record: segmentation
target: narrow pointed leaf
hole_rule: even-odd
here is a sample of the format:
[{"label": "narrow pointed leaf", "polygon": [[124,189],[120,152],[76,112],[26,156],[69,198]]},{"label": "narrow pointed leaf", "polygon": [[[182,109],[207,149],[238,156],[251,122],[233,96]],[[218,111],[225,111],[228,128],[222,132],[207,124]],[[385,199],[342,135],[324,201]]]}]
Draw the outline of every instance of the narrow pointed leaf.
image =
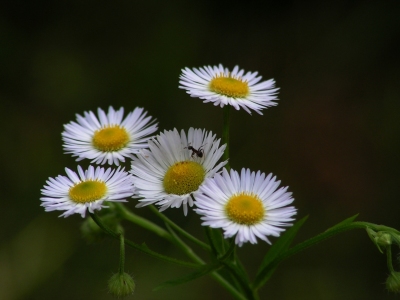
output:
[{"label": "narrow pointed leaf", "polygon": [[257,274],[254,283],[254,287],[257,289],[265,283],[269,279],[276,267],[270,268],[269,269],[269,265],[280,255],[287,250],[292,242],[298,231],[305,222],[309,216],[306,216],[294,224],[294,225],[278,238],[278,239],[271,247],[264,257]]},{"label": "narrow pointed leaf", "polygon": [[225,253],[226,245],[226,241],[223,236],[221,230],[212,228],[210,227],[205,227],[205,231],[208,239],[210,243],[211,249],[215,257],[219,257],[219,256],[224,254]]},{"label": "narrow pointed leaf", "polygon": [[222,268],[223,266],[219,264],[215,265],[206,265],[202,267],[201,267],[196,271],[189,274],[183,277],[173,280],[167,281],[157,286],[154,290],[158,290],[164,288],[178,285],[186,283],[194,280],[210,273],[218,270]]},{"label": "narrow pointed leaf", "polygon": [[234,277],[238,283],[239,283],[241,288],[245,293],[249,299],[252,299],[253,292],[251,288],[250,289],[250,285],[247,274],[243,272],[243,270],[234,262],[228,261],[223,262],[223,264],[226,268],[230,270],[230,272]]},{"label": "narrow pointed leaf", "polygon": [[125,244],[137,250],[161,260],[172,263],[187,267],[194,268],[199,268],[198,264],[188,262],[180,260],[167,256],[158,253],[150,249],[149,249],[147,245],[139,245],[129,240],[125,239]]},{"label": "narrow pointed leaf", "polygon": [[234,254],[236,247],[236,243],[235,245],[234,239],[231,239],[229,247],[225,253],[220,257],[217,259],[220,261],[225,261],[230,259],[233,260]]},{"label": "narrow pointed leaf", "polygon": [[348,218],[333,226],[326,230],[327,231],[334,230],[338,228],[349,224],[353,222],[358,216],[358,214],[357,214],[353,216]]},{"label": "narrow pointed leaf", "polygon": [[159,212],[157,208],[156,209],[153,205],[149,205],[150,210],[154,213],[162,220],[172,228],[178,232],[180,234],[191,241],[208,251],[210,251],[210,246],[194,237],[189,233],[184,230],[179,226],[172,221],[166,216],[162,213]]},{"label": "narrow pointed leaf", "polygon": [[[149,249],[147,245],[143,243],[142,245],[137,244],[125,238],[124,241],[125,241],[125,245],[127,245],[146,254],[147,254],[161,260],[172,263],[187,267],[194,268],[199,268],[199,265],[193,263],[187,262],[163,255]],[[90,215],[97,225],[107,233],[114,238],[118,239],[119,241],[119,234],[116,233],[104,224],[96,214],[90,214]]]}]

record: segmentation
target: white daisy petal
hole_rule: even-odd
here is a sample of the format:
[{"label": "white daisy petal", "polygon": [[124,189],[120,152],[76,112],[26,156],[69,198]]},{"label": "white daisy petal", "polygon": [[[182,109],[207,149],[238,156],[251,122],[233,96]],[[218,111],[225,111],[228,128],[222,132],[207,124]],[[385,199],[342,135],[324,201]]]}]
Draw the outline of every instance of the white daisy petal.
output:
[{"label": "white daisy petal", "polygon": [[134,176],[134,183],[137,190],[135,198],[141,198],[137,207],[141,207],[151,204],[155,204],[159,206],[161,211],[170,208],[179,208],[182,204],[184,214],[187,215],[188,207],[194,206],[192,196],[197,197],[199,190],[205,179],[214,176],[228,161],[218,163],[224,152],[226,145],[220,146],[220,139],[216,140],[216,136],[211,133],[201,129],[190,128],[187,133],[183,130],[179,133],[177,129],[162,132],[156,137],[148,142],[150,149],[141,151],[133,158],[131,172]]},{"label": "white daisy petal", "polygon": [[136,108],[123,119],[124,109],[122,108],[116,111],[110,106],[107,115],[102,109],[98,108],[98,118],[92,111],[84,112],[84,116],[77,115],[77,122],[71,122],[64,125],[64,131],[62,134],[64,152],[77,157],[76,160],[90,159],[92,163],[101,164],[105,163],[119,165],[120,162],[124,162],[126,157],[131,158],[134,154],[147,147],[147,141],[152,137],[148,137],[157,130],[157,125],[151,117],[146,117],[147,112],[140,108]]},{"label": "white daisy petal", "polygon": [[107,206],[103,205],[104,201],[117,202],[126,202],[126,198],[131,197],[134,193],[133,176],[119,167],[116,171],[109,168],[105,170],[101,167],[94,168],[93,166],[89,166],[88,170],[85,171],[78,165],[78,174],[67,168],[65,169],[68,177],[60,175],[55,178],[49,178],[41,192],[44,197],[41,197],[42,205],[46,211],[60,210],[65,211],[61,216],[66,217],[75,213],[79,214],[84,218],[87,210],[91,212]]},{"label": "white daisy petal", "polygon": [[182,69],[179,82],[179,87],[185,90],[192,97],[197,97],[203,100],[204,103],[213,102],[215,106],[219,106],[232,105],[237,111],[241,108],[250,114],[252,109],[260,114],[262,109],[277,105],[276,101],[279,88],[275,88],[275,82],[273,78],[266,81],[260,82],[262,76],[257,76],[259,72],[247,72],[245,75],[245,71],[236,65],[231,72],[220,64],[219,66],[206,66],[200,69],[194,68],[192,70],[188,68]]},{"label": "white daisy petal", "polygon": [[287,187],[282,187],[278,189],[280,182],[270,174],[267,176],[259,171],[256,173],[244,168],[239,172],[232,170],[228,171],[224,168],[222,172],[211,178],[206,179],[195,199],[196,212],[200,215],[203,221],[202,225],[214,228],[223,228],[225,238],[236,236],[235,243],[241,246],[246,242],[257,243],[257,237],[271,244],[267,236],[273,236],[277,237],[286,229],[282,228],[292,225],[293,217],[297,212],[294,206],[286,206],[293,202],[292,193],[287,192]]}]

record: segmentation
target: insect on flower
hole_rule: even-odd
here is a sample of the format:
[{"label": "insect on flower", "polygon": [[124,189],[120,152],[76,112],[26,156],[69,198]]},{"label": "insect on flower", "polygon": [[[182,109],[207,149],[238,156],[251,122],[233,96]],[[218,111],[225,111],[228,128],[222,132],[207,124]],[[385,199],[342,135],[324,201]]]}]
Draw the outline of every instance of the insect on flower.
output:
[{"label": "insect on flower", "polygon": [[192,151],[191,157],[193,158],[194,154],[195,155],[200,158],[204,156],[204,151],[203,146],[205,145],[202,145],[199,149],[195,149],[195,148],[189,145],[189,146],[184,148],[184,149],[188,149],[188,150]]}]

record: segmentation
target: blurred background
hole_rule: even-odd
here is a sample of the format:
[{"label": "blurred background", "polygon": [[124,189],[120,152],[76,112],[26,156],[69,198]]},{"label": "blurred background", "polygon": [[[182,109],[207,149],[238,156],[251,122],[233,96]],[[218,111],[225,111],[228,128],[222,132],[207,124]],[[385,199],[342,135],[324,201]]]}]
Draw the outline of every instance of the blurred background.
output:
[{"label": "blurred background", "polygon": [[[220,64],[232,69],[236,64],[247,71],[258,71],[265,79],[274,78],[280,88],[279,105],[263,111],[264,116],[233,110],[231,133],[231,166],[236,169],[244,167],[273,173],[293,192],[299,217],[310,216],[294,242],[300,242],[357,213],[358,219],[400,228],[400,200],[398,195],[400,176],[400,3],[396,1],[337,1],[329,3],[321,1],[250,2],[202,1],[14,1],[0,3],[0,123],[2,128],[1,167],[2,214],[0,220],[0,299],[113,299],[107,292],[106,281],[118,268],[118,243],[112,239],[90,246],[83,240],[79,229],[83,221],[79,215],[58,219],[59,212],[45,213],[40,204],[40,190],[48,178],[63,174],[65,166],[76,170],[77,164],[70,156],[63,154],[61,136],[63,125],[75,119],[75,114],[90,110],[124,107],[127,112],[140,105],[158,119],[160,129],[206,128],[221,136],[222,109],[190,97],[177,86],[181,68]],[[345,233],[293,257],[280,266],[269,283],[261,290],[261,299],[393,299],[398,298],[384,289],[387,275],[386,259],[372,244],[364,230]],[[136,283],[135,299],[231,299],[211,278],[205,277],[181,286],[154,291],[154,287],[167,280],[188,274],[189,270],[158,261],[128,248],[126,270],[132,274]],[[127,223],[126,232],[137,243],[145,242],[154,250],[173,255],[177,252],[162,240]],[[238,251],[253,276],[269,246],[262,242],[257,246],[245,245]],[[184,219],[181,209],[169,209],[167,215],[190,232],[204,239],[198,216],[192,212]],[[147,208],[143,208],[135,213],[154,218]],[[128,206],[135,209],[133,200]]]}]

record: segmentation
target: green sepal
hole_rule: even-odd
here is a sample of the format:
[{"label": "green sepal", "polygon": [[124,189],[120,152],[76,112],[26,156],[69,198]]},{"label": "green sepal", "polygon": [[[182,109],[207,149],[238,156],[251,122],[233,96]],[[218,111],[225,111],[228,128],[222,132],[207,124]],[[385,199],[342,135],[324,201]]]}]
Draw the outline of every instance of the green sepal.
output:
[{"label": "green sepal", "polygon": [[289,229],[282,235],[279,238],[271,247],[264,257],[264,258],[259,268],[258,272],[254,281],[253,286],[257,289],[267,282],[275,270],[278,264],[274,264],[271,268],[271,263],[279,256],[285,252],[289,247],[292,242],[298,231],[305,222],[309,216],[307,216],[296,222],[290,229]]},{"label": "green sepal", "polygon": [[167,281],[161,284],[154,288],[154,291],[159,290],[163,288],[174,286],[186,283],[194,280],[210,273],[218,270],[224,267],[220,264],[214,264],[212,265],[206,265],[201,267],[197,270],[183,277],[173,280]]}]

